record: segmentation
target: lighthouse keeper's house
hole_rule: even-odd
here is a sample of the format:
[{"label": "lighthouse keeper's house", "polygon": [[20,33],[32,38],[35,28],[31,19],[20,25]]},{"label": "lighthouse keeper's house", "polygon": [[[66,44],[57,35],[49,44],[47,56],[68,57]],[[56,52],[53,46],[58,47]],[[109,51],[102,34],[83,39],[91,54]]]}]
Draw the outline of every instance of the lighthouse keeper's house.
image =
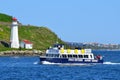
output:
[{"label": "lighthouse keeper's house", "polygon": [[20,44],[20,47],[23,48],[28,49],[32,49],[33,47],[32,41],[31,43],[29,40],[22,40]]}]

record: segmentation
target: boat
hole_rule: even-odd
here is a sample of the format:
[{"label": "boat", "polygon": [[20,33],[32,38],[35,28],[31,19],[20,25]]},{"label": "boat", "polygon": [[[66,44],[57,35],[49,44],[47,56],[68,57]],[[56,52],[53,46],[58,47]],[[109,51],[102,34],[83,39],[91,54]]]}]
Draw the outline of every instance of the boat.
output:
[{"label": "boat", "polygon": [[100,55],[95,55],[93,54],[91,49],[78,49],[80,48],[72,49],[64,49],[64,45],[60,44],[54,44],[54,46],[47,49],[45,54],[44,56],[40,56],[40,63],[43,64],[46,62],[49,63],[53,64],[51,63],[56,64],[79,64],[77,65],[82,64],[92,64],[103,63],[103,57]]}]

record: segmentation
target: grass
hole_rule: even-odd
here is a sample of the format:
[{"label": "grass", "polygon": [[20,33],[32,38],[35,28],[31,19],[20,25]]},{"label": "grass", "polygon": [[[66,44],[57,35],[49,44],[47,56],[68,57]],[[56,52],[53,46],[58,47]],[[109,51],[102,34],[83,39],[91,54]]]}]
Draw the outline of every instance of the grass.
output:
[{"label": "grass", "polygon": [[19,27],[19,32],[20,40],[24,40],[25,39],[29,40],[33,43],[33,47],[36,49],[45,49],[49,47],[51,45],[57,41],[57,38],[60,43],[63,42],[59,39],[58,38],[56,34],[47,28],[45,27],[41,27],[27,26],[21,26],[23,27]]},{"label": "grass", "polygon": [[[31,41],[33,44],[33,49],[45,50],[46,49],[50,46],[52,45],[57,41],[60,43],[65,43],[61,40],[60,40],[56,34],[46,27],[40,26],[39,27],[35,26],[27,25],[28,26],[23,25],[25,26],[19,26],[18,32],[19,34],[19,40],[21,41],[25,39]],[[0,13],[0,41],[4,41],[9,42],[10,40],[10,34],[11,30],[10,25],[12,21],[12,16],[11,16],[4,14]],[[3,50],[10,50],[10,48],[8,48],[4,47],[1,43],[0,45],[0,51]]]},{"label": "grass", "polygon": [[5,22],[12,22],[12,16],[10,16],[6,14],[0,13],[0,21]]},{"label": "grass", "polygon": [[[59,43],[63,43],[62,40],[59,39],[57,35],[46,27],[42,27],[28,26],[20,26],[19,29],[19,33],[18,31],[19,35],[19,39],[20,41],[25,40],[23,39],[30,40],[33,44],[33,49],[38,49],[42,50],[46,49],[53,44],[58,40]],[[10,36],[10,30],[11,32],[10,27],[4,26],[5,25],[0,25],[0,29],[1,29],[0,33],[1,37],[0,35],[0,40],[6,41],[9,42]],[[1,49],[1,45],[0,47]]]}]

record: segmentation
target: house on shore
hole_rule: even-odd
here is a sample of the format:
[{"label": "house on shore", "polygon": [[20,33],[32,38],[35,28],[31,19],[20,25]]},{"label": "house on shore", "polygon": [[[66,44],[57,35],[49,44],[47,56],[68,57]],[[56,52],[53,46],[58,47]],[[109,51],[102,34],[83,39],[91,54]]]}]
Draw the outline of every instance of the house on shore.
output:
[{"label": "house on shore", "polygon": [[29,40],[22,40],[20,44],[20,47],[23,48],[28,49],[32,49],[33,47],[32,41],[31,43]]}]

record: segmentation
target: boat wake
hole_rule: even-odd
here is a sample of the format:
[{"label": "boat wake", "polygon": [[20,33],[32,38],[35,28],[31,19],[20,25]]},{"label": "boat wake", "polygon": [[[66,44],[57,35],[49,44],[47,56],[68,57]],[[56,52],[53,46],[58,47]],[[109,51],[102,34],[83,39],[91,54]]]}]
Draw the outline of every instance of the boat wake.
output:
[{"label": "boat wake", "polygon": [[42,61],[42,64],[62,64],[60,63],[54,63],[46,61]]},{"label": "boat wake", "polygon": [[69,63],[54,63],[46,61],[42,61],[42,64],[52,65],[56,65],[67,66],[88,66],[92,64],[88,64],[82,63],[84,64],[80,63],[82,64],[78,63],[71,63],[73,64]]},{"label": "boat wake", "polygon": [[116,63],[110,62],[105,62],[102,64],[113,65],[120,65],[120,63]]}]

